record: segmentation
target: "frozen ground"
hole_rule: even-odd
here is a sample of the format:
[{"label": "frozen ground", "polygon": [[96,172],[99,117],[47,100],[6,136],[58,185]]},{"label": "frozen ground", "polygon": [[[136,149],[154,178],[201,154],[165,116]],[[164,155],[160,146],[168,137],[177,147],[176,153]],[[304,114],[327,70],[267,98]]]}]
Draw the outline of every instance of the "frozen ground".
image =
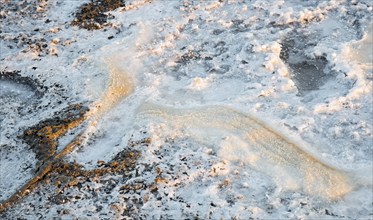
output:
[{"label": "frozen ground", "polygon": [[[373,37],[372,2],[368,0],[354,1],[251,0],[167,1],[162,0],[126,1],[126,5],[108,13],[108,24],[97,30],[87,30],[71,25],[74,15],[85,1],[51,0],[47,1],[25,0],[10,1],[0,0],[1,39],[0,116],[0,145],[1,149],[0,200],[6,200],[36,172],[38,155],[19,137],[24,131],[74,103],[82,103],[90,107],[86,122],[59,139],[58,150],[71,142],[81,131],[85,140],[63,160],[77,163],[87,170],[96,169],[128,151],[141,153],[134,166],[122,173],[108,173],[102,176],[76,176],[74,184],[66,183],[67,174],[63,173],[60,179],[43,180],[25,197],[0,214],[3,219],[50,219],[54,217],[88,219],[304,219],[373,219],[372,168],[373,146],[372,65]],[[254,137],[249,132],[252,125],[246,122],[248,116],[253,118],[295,146],[316,157],[319,163],[336,167],[339,173],[346,173],[348,190],[333,189],[342,194],[332,198],[310,189],[306,178],[318,177],[320,170],[309,166],[315,164],[287,146],[274,158],[260,147],[265,146],[271,151],[271,139],[261,133]],[[240,112],[239,116],[207,110],[211,105]],[[166,114],[152,113],[147,105]],[[265,136],[255,143],[247,141],[261,136]],[[5,75],[18,70],[18,75]],[[321,180],[319,188],[326,186]],[[328,184],[339,185],[338,181]]]}]

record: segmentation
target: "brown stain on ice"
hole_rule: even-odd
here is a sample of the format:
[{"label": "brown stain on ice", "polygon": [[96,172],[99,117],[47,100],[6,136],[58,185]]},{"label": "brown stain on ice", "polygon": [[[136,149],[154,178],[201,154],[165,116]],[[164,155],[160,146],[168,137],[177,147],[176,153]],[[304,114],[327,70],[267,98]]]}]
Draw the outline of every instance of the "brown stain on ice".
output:
[{"label": "brown stain on ice", "polygon": [[133,90],[133,85],[132,80],[124,70],[116,65],[113,61],[108,64],[109,72],[109,80],[107,88],[104,92],[100,99],[95,102],[93,106],[94,106],[92,110],[88,113],[88,117],[98,119],[118,104],[122,100],[130,94]]}]

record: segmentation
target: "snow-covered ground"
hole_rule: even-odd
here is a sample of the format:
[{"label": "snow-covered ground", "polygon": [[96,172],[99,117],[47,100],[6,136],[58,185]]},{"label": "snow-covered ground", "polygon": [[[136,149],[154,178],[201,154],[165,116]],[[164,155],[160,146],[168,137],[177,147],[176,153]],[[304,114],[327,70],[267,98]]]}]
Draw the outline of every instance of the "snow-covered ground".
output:
[{"label": "snow-covered ground", "polygon": [[[135,167],[124,174],[110,173],[98,178],[76,177],[78,184],[66,187],[41,181],[30,193],[1,214],[1,218],[50,219],[54,217],[88,219],[295,219],[373,219],[372,169],[373,147],[373,69],[373,6],[370,0],[305,1],[301,0],[182,0],[126,0],[126,6],[110,12],[109,24],[98,30],[87,30],[71,25],[78,8],[87,1],[57,0],[41,1],[27,0],[1,1],[0,55],[2,72],[20,71],[19,75],[35,81],[16,80],[4,77],[0,78],[0,169],[0,200],[6,200],[32,176],[37,165],[37,154],[18,137],[26,130],[74,103],[82,103],[90,107],[86,122],[60,139],[58,148],[62,149],[82,130],[85,141],[64,159],[78,163],[88,170],[96,169],[124,150],[140,152]],[[341,188],[330,189],[338,195],[332,197],[320,193],[325,184]],[[322,176],[334,176],[334,171],[347,179],[327,178]],[[254,128],[265,129],[266,133],[250,134]],[[287,143],[280,149],[279,141]]]}]

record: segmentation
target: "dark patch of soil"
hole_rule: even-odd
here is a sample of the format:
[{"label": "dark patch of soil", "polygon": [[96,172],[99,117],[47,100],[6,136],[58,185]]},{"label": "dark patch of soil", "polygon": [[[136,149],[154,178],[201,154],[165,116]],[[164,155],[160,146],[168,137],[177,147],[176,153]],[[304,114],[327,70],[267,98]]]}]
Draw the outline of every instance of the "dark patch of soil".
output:
[{"label": "dark patch of soil", "polygon": [[65,134],[68,130],[78,126],[85,120],[85,114],[89,108],[81,104],[74,104],[56,113],[53,118],[47,119],[42,121],[36,125],[25,130],[23,134],[18,137],[22,139],[34,150],[39,161],[35,171],[34,177],[27,182],[14,194],[5,201],[0,202],[0,213],[1,213],[10,207],[19,200],[28,194],[37,184],[41,180],[50,172],[57,167],[64,156],[68,153],[78,140],[75,140],[63,149],[61,152],[57,153],[57,142],[60,137]]},{"label": "dark patch of soil", "polygon": [[80,7],[78,11],[75,15],[75,19],[72,21],[72,25],[78,26],[85,29],[90,30],[94,30],[101,29],[104,24],[106,24],[109,16],[104,13],[114,10],[120,7],[125,7],[125,3],[124,0],[91,0],[91,2],[84,4]]},{"label": "dark patch of soil", "polygon": [[[46,186],[51,185],[55,187],[55,192],[50,201],[51,203],[60,204],[61,202],[60,198],[64,198],[64,202],[69,202],[70,200],[68,197],[67,189],[74,188],[79,191],[87,186],[91,182],[97,182],[102,184],[100,191],[110,194],[113,189],[121,182],[116,178],[109,177],[118,175],[123,176],[123,180],[130,178],[137,164],[137,162],[141,155],[139,151],[133,148],[138,144],[149,144],[151,139],[146,139],[139,143],[129,143],[128,147],[116,155],[108,162],[98,161],[99,168],[91,170],[86,170],[80,165],[74,162],[67,163],[62,160],[57,160],[54,164],[52,169],[44,178],[42,186]],[[126,186],[130,188],[134,186]],[[99,178],[104,176],[106,178]]]},{"label": "dark patch of soil", "polygon": [[[137,160],[140,156],[139,152],[135,150],[125,149],[116,156],[117,159],[113,159],[107,163],[103,163],[102,167],[91,170],[85,170],[82,166],[78,164],[73,162],[67,163],[62,160],[58,160],[53,166],[50,173],[46,176],[45,180],[47,183],[51,182],[62,190],[67,187],[77,186],[79,182],[76,178],[80,177],[84,177],[84,180],[95,178],[110,174],[113,174],[126,176],[128,172],[134,170]],[[117,157],[118,155],[122,155],[118,158]]]},{"label": "dark patch of soil", "polygon": [[9,15],[12,17],[10,14],[15,14],[15,12],[18,16],[27,17],[31,17],[36,19],[42,16],[43,12],[48,5],[48,1],[42,0],[2,0],[0,4],[0,11],[6,12],[0,14],[0,19],[6,19]]},{"label": "dark patch of soil", "polygon": [[24,140],[34,151],[38,160],[42,162],[46,160],[55,155],[57,148],[57,144],[58,138],[65,134],[69,129],[76,127],[83,122],[85,118],[84,115],[88,111],[88,107],[84,106],[81,104],[76,104],[68,107],[59,112],[55,113],[54,117],[46,120],[42,121],[36,125],[29,128],[22,134],[20,138]]},{"label": "dark patch of soil", "polygon": [[176,62],[176,63],[180,63],[185,65],[186,64],[192,61],[193,60],[197,60],[201,59],[201,56],[198,51],[193,50],[189,50],[183,54]]}]

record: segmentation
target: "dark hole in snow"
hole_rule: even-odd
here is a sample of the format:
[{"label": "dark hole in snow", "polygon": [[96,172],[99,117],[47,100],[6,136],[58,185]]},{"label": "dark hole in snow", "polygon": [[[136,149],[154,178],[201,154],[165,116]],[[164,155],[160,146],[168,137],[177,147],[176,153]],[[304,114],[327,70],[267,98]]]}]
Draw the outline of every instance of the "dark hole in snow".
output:
[{"label": "dark hole in snow", "polygon": [[319,89],[329,78],[328,74],[326,74],[327,59],[323,56],[317,57],[311,57],[305,53],[312,47],[316,46],[316,43],[310,37],[300,33],[291,33],[282,42],[282,49],[280,53],[280,57],[289,67],[291,71],[291,78],[295,83],[298,89],[300,95],[304,95],[310,91]]}]

